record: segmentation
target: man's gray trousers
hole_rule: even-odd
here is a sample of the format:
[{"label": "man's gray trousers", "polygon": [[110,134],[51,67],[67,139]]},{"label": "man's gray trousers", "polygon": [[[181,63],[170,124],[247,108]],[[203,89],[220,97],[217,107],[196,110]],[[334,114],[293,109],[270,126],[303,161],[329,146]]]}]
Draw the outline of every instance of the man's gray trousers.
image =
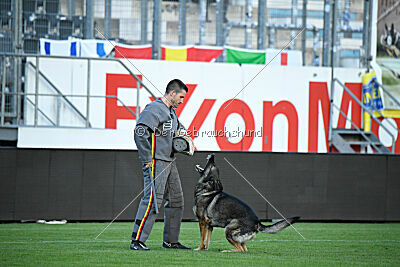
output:
[{"label": "man's gray trousers", "polygon": [[163,241],[171,243],[175,243],[178,242],[181,222],[183,214],[184,205],[183,194],[179,174],[174,160],[172,162],[154,159],[150,167],[146,167],[143,163],[144,185],[144,195],[140,202],[135,220],[131,239],[145,242],[150,234],[152,228],[157,217],[155,206],[155,199],[159,210],[164,199],[166,200],[164,207],[164,228]]}]

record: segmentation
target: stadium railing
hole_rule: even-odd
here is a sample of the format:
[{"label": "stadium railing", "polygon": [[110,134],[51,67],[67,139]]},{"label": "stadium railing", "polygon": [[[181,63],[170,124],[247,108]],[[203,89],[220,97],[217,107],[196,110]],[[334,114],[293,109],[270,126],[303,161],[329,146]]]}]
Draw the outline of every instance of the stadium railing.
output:
[{"label": "stadium railing", "polygon": [[[378,117],[374,115],[374,112],[370,110],[370,108],[364,105],[361,100],[356,97],[351,90],[344,85],[339,79],[335,78],[332,81],[332,88],[334,88],[334,83],[339,84],[355,102],[361,107],[363,111],[368,113],[373,120],[389,135],[392,141],[391,153],[394,153],[395,149],[395,141],[396,141],[395,137],[389,129],[380,121]],[[365,133],[365,132],[356,125],[332,100],[331,102],[331,106],[338,110],[343,117],[348,121],[349,121],[359,134],[361,134],[364,138],[370,142],[371,146],[378,150],[377,146],[373,142]],[[388,121],[388,124],[392,127],[400,134],[400,130],[392,122]],[[329,133],[329,141],[332,137],[332,127],[330,124]],[[380,111],[375,111],[383,118],[386,116]],[[394,99],[396,103],[400,104],[390,93],[388,94]],[[332,120],[332,114],[331,112],[330,120]],[[387,92],[387,90],[384,91]],[[331,110],[332,112],[332,107]]]},{"label": "stadium railing", "polygon": [[[122,66],[137,82],[137,86],[145,89],[152,97],[156,98],[152,91],[145,85],[141,79],[130,70],[122,60],[115,58],[102,58],[80,57],[57,56],[21,54],[5,53],[0,53],[0,58],[3,63],[1,73],[2,80],[1,84],[0,121],[0,127],[13,127],[25,124],[23,120],[21,124],[24,112],[21,107],[23,106],[23,100],[34,106],[34,126],[38,127],[38,115],[41,114],[52,126],[59,127],[59,121],[54,121],[47,116],[44,111],[39,108],[38,103],[38,98],[41,96],[54,97],[62,99],[77,116],[85,122],[83,127],[90,128],[91,126],[89,119],[90,109],[89,100],[92,98],[114,98],[135,117],[139,110],[139,97],[137,97],[137,110],[135,112],[116,96],[90,95],[90,91],[88,89],[86,94],[64,94],[53,84],[46,77],[40,70],[40,59],[43,58],[62,59],[77,60],[85,60],[88,62],[87,79],[87,86],[89,89],[90,83],[90,63],[92,60],[99,61],[111,61],[116,62]],[[22,87],[20,88],[15,88],[11,91],[6,89],[7,77],[6,79],[7,70],[5,62],[7,58],[10,59],[21,58],[25,59],[28,58],[35,58],[35,65],[31,62],[26,61],[26,64],[35,70],[35,88],[33,93],[25,92]],[[85,115],[76,108],[71,101],[68,100],[69,97],[74,98],[86,98],[86,113]],[[16,106],[12,109],[16,111],[14,116],[16,116],[14,123],[5,123],[6,117],[12,115],[7,113],[6,107],[11,104]],[[39,93],[39,81],[43,80],[54,93]],[[11,103],[7,102],[8,97],[16,97],[17,99]],[[29,96],[33,97],[35,101],[29,98]],[[60,114],[56,114],[57,119]]]}]

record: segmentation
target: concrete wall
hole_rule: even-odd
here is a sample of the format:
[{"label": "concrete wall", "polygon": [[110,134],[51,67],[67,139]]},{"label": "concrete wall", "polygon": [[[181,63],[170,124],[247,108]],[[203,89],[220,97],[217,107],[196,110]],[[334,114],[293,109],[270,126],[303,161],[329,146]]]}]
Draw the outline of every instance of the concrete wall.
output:
[{"label": "concrete wall", "polygon": [[[337,220],[400,221],[400,156],[378,155],[309,154],[291,153],[254,153],[236,152],[228,153],[216,152],[216,158],[225,192],[235,195],[250,205],[261,219],[271,219],[281,217],[224,161],[225,156],[285,217],[298,215],[307,220]],[[41,149],[4,149],[0,150],[0,221],[51,219],[84,220],[112,220],[143,188],[143,180],[137,151],[125,151]],[[193,198],[193,191],[198,175],[194,168],[195,164],[205,165],[207,152],[197,152],[193,157],[177,156],[177,163],[183,186],[185,201],[184,219],[195,219],[192,212]],[[140,197],[119,217],[119,220],[133,220]]]}]

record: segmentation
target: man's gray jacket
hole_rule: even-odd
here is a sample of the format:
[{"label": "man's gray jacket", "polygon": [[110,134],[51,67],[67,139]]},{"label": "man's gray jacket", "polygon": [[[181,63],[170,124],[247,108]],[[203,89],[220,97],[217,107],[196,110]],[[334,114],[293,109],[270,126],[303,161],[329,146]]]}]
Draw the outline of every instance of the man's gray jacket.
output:
[{"label": "man's gray jacket", "polygon": [[147,105],[143,111],[139,115],[134,132],[134,138],[139,154],[139,156],[143,163],[152,161],[153,158],[168,161],[172,161],[175,159],[174,155],[172,142],[177,130],[184,127],[180,124],[174,109],[175,108],[168,108],[166,104],[161,99],[157,99]]}]

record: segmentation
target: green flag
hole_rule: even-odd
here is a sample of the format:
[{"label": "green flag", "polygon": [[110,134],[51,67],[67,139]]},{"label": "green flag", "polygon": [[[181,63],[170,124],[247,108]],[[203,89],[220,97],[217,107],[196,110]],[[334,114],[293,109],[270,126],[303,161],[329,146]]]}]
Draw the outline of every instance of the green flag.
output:
[{"label": "green flag", "polygon": [[241,63],[254,64],[265,64],[266,52],[255,51],[247,50],[240,49],[226,48],[226,62],[229,63],[238,63],[243,64]]}]

